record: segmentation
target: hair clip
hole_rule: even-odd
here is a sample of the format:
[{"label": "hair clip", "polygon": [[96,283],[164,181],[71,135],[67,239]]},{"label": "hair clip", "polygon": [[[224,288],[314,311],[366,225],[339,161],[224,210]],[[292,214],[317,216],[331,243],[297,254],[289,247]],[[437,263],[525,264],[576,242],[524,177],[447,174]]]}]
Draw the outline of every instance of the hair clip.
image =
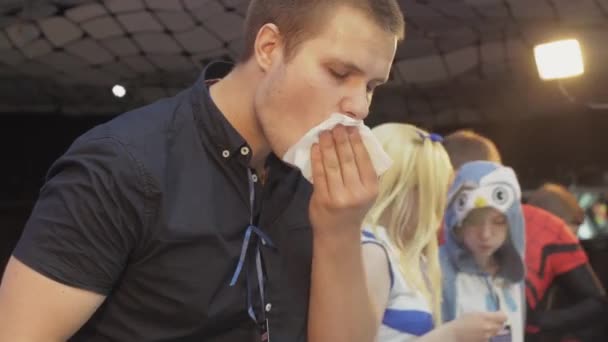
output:
[{"label": "hair clip", "polygon": [[433,142],[437,142],[441,143],[445,140],[444,139],[440,134],[432,133],[428,134],[428,135],[420,131],[418,131],[419,136],[424,140],[426,139],[430,139]]}]

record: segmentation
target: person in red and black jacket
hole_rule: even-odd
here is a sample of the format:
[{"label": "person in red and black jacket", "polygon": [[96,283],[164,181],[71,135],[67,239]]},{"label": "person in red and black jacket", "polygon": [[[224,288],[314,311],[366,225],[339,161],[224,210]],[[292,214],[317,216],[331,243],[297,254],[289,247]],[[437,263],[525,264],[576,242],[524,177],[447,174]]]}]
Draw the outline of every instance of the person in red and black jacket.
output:
[{"label": "person in red and black jacket", "polygon": [[[526,288],[527,314],[526,341],[543,341],[543,336],[575,331],[591,325],[602,313],[606,312],[606,300],[605,291],[591,268],[587,257],[578,240],[565,221],[549,212],[529,204],[522,204],[526,227]],[[461,130],[445,136],[444,145],[455,169],[468,162],[478,160],[486,160],[501,163],[500,153],[494,143],[487,138],[469,130]],[[568,296],[575,299],[571,306],[563,309],[548,310],[549,289],[557,284],[568,292]]]},{"label": "person in red and black jacket", "polygon": [[[553,267],[557,270],[552,272],[561,276],[558,284],[547,283],[545,278],[537,277],[529,279],[536,282],[528,288],[543,289],[552,293],[543,297],[541,301],[531,292],[527,296],[536,303],[537,312],[543,312],[536,317],[542,325],[551,327],[550,331],[554,333],[551,337],[555,339],[564,332],[569,332],[563,326],[571,329],[575,325],[584,328],[589,325],[585,322],[568,324],[564,325],[563,316],[569,317],[573,315],[587,317],[596,312],[598,304],[593,298],[597,293],[598,289],[603,289],[588,262],[586,254],[582,251],[575,235],[584,221],[584,210],[579,206],[575,196],[561,185],[547,183],[532,193],[527,202],[529,208],[534,208],[538,213],[530,211],[529,220],[535,222],[538,227],[544,227],[542,234],[549,234],[549,237],[529,242],[535,244],[553,240],[557,242],[541,246],[530,246],[529,252],[540,251],[529,255],[531,259],[536,258],[538,269],[530,272],[531,276],[544,273],[543,267]],[[598,329],[586,329],[567,335],[577,337],[576,341],[590,341],[605,340],[598,337]],[[578,298],[571,296],[573,287],[578,289]],[[572,233],[568,233],[564,228],[559,226],[566,224]],[[554,216],[562,220],[557,223]],[[547,215],[544,210],[554,215]],[[559,227],[559,230],[552,229],[552,227]],[[599,320],[591,318],[590,322]],[[543,258],[548,260],[543,264]]]}]

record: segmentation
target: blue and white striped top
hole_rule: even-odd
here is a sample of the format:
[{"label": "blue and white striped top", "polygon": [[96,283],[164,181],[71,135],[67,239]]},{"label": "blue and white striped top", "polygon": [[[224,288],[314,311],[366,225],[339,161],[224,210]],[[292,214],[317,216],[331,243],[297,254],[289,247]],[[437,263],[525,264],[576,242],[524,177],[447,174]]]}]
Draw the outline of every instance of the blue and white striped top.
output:
[{"label": "blue and white striped top", "polygon": [[395,342],[412,341],[429,332],[434,328],[431,306],[422,293],[411,288],[400,271],[397,251],[391,243],[386,232],[383,228],[379,227],[373,232],[368,229],[363,230],[362,235],[362,244],[373,243],[382,247],[385,251],[388,258],[391,284],[387,307],[384,313],[383,319],[377,337],[377,342]]}]

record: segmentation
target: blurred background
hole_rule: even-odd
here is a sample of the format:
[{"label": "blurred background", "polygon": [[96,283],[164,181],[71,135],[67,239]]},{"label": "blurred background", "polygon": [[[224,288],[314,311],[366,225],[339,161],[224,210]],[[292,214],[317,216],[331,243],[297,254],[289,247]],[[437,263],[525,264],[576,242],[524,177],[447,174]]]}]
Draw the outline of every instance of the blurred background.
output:
[{"label": "blurred background", "polygon": [[[607,211],[608,187],[608,104],[608,0],[406,0],[401,2],[407,21],[407,39],[399,48],[388,85],[377,91],[368,124],[372,126],[387,121],[409,122],[444,135],[458,128],[470,128],[493,139],[501,150],[506,164],[515,168],[525,190],[530,190],[547,181],[563,184],[575,193],[587,216],[578,234],[593,260],[606,272],[599,260],[606,260],[608,225]],[[76,137],[92,127],[128,110],[173,94],[193,83],[202,68],[214,59],[233,61],[242,47],[241,27],[248,0],[0,0],[0,266],[2,270],[28,216],[48,168]],[[568,58],[570,50],[547,50],[561,69],[567,71],[574,62],[571,79],[549,79],[568,75],[540,75],[537,45],[561,39],[576,39],[582,64]]]}]

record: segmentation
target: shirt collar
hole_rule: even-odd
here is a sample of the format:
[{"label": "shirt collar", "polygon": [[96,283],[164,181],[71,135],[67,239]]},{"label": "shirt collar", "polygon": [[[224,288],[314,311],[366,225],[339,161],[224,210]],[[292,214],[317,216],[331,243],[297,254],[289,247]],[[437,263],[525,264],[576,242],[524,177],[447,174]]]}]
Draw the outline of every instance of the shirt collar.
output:
[{"label": "shirt collar", "polygon": [[224,115],[216,105],[210,95],[209,87],[220,79],[213,79],[209,77],[209,69],[225,62],[215,62],[207,65],[202,72],[199,78],[191,89],[191,93],[190,100],[192,105],[194,117],[196,123],[200,134],[209,137],[212,144],[213,151],[219,155],[221,159],[228,160],[235,158],[246,165],[249,165],[252,152],[251,148],[237,130],[228,121]]}]

